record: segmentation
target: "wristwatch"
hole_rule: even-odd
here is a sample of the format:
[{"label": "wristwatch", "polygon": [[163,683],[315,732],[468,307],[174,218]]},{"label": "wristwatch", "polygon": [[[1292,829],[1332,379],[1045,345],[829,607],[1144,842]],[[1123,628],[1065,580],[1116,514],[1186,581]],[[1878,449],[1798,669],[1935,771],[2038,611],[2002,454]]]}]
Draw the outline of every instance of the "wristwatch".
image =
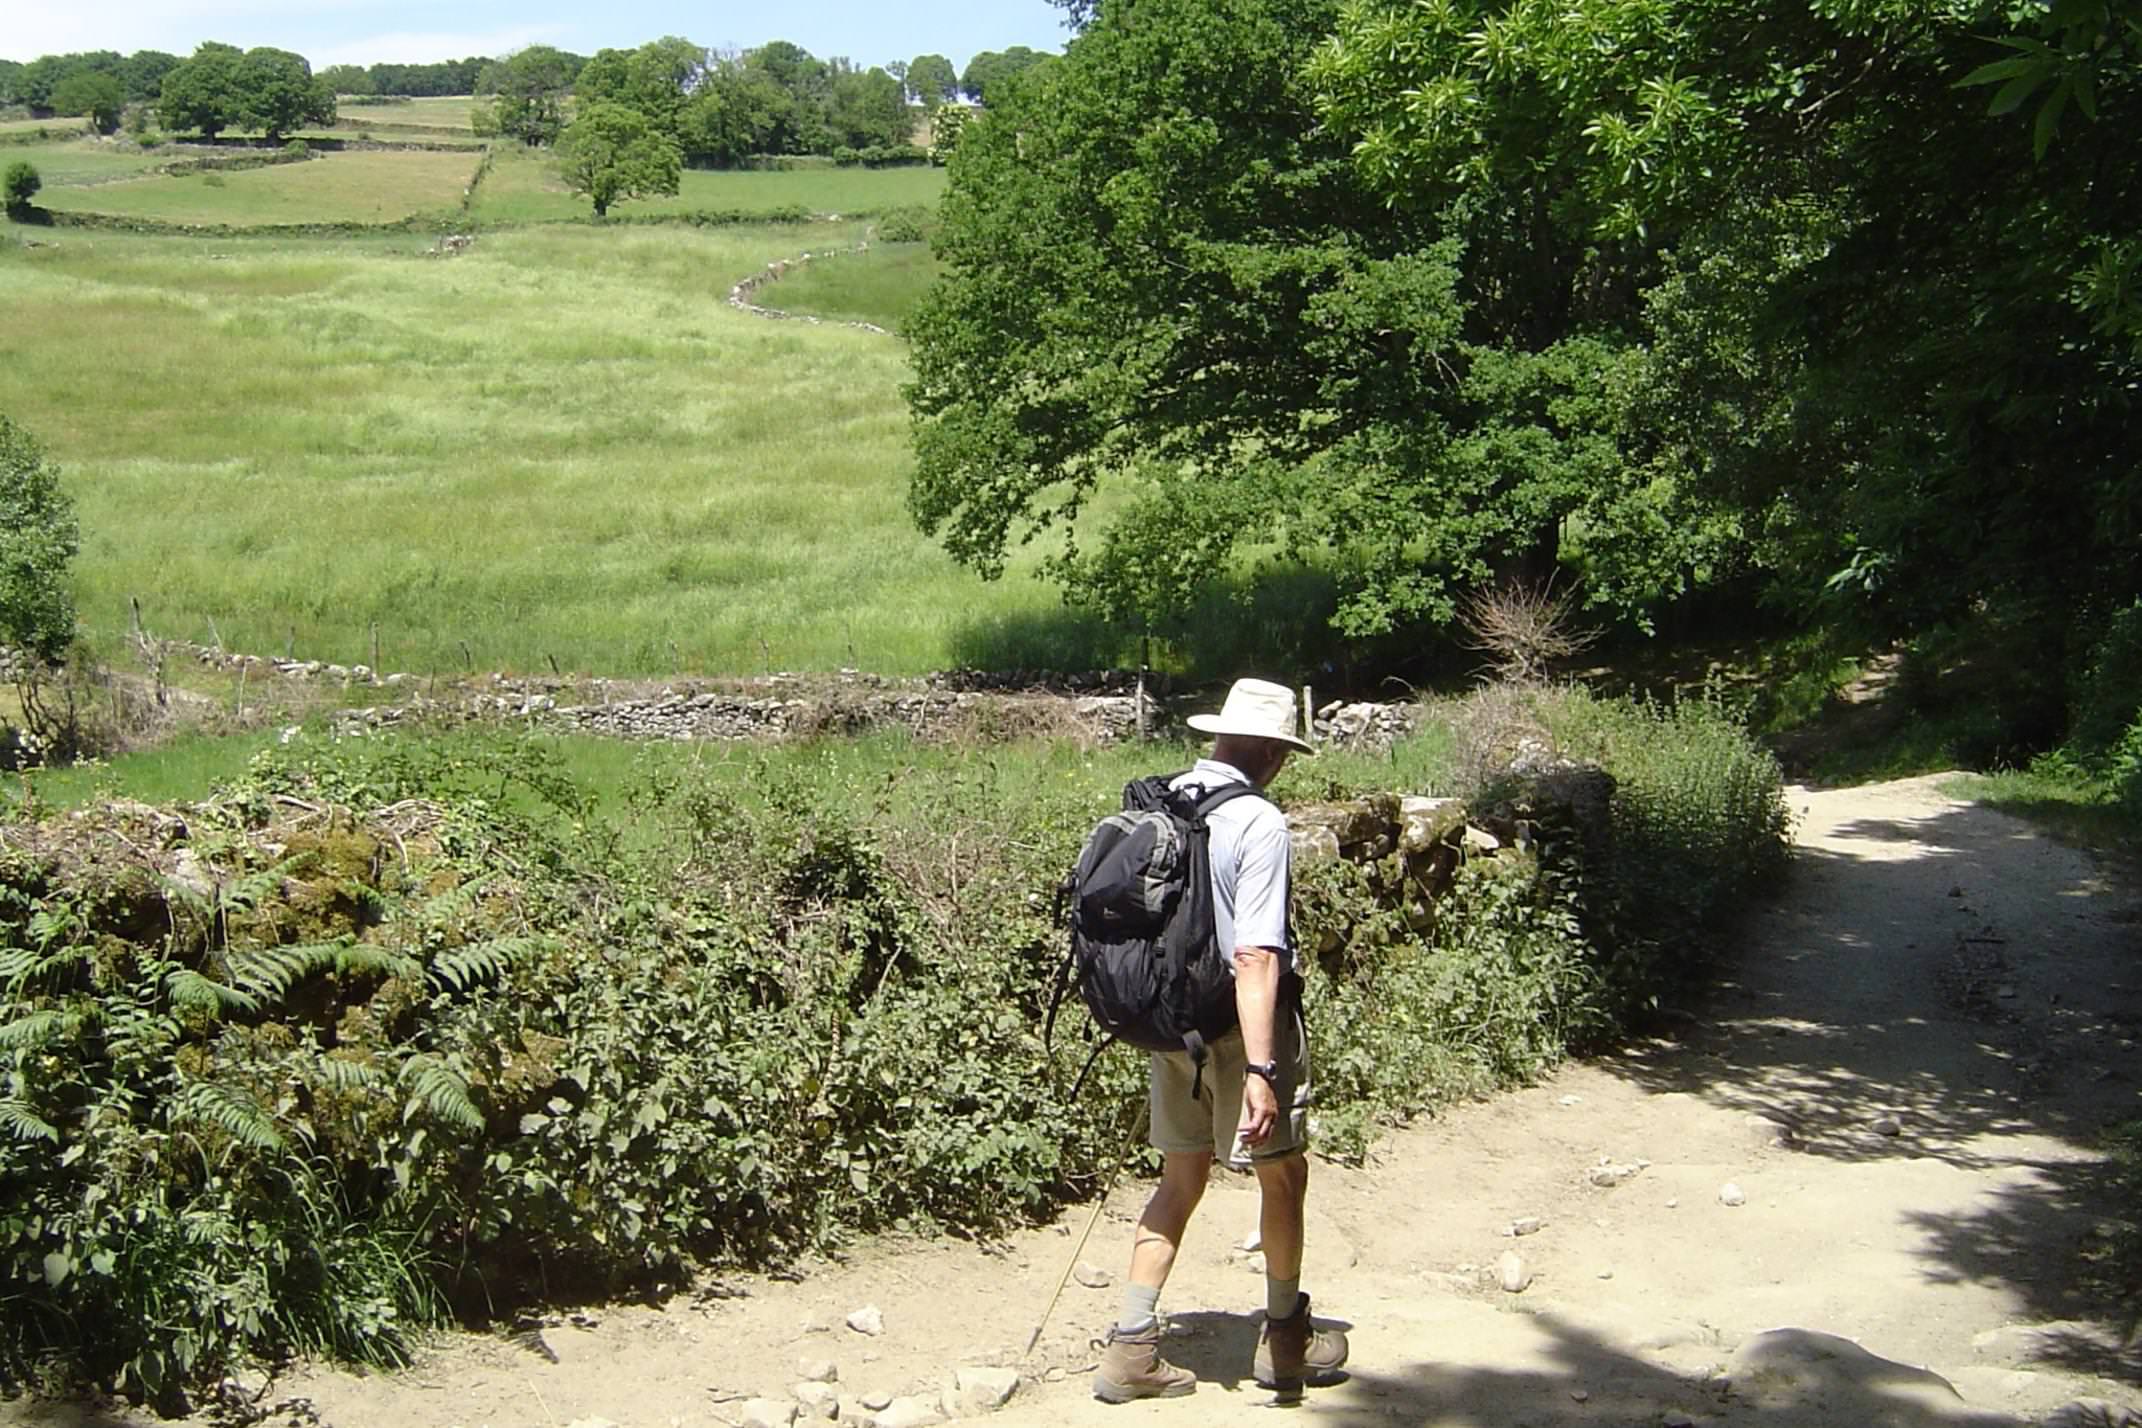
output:
[{"label": "wristwatch", "polygon": [[1248,1063],[1245,1068],[1246,1074],[1259,1077],[1277,1089],[1279,1085],[1279,1066],[1276,1060],[1259,1063]]}]

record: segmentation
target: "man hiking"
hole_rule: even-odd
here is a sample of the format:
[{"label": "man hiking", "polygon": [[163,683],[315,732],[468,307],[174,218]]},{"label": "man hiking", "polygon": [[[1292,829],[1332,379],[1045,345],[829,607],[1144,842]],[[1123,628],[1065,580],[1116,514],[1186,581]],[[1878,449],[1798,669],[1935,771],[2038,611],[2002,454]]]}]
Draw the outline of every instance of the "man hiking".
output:
[{"label": "man hiking", "polygon": [[[1122,1308],[1094,1377],[1093,1393],[1109,1403],[1192,1393],[1196,1376],[1161,1359],[1157,1304],[1189,1220],[1204,1192],[1215,1156],[1256,1173],[1261,1194],[1260,1231],[1266,1263],[1266,1312],[1252,1367],[1257,1383],[1288,1392],[1333,1375],[1348,1357],[1344,1334],[1311,1326],[1309,1297],[1299,1290],[1303,1244],[1310,1067],[1288,928],[1290,845],[1285,817],[1267,798],[1244,796],[1218,805],[1210,813],[1210,873],[1218,945],[1232,967],[1238,1027],[1211,1042],[1202,1069],[1186,1050],[1151,1053],[1149,1085],[1151,1144],[1165,1156],[1162,1176],[1138,1223]],[[1190,727],[1216,736],[1211,755],[1174,781],[1174,788],[1267,787],[1294,751],[1316,752],[1296,734],[1293,692],[1269,681],[1236,681],[1219,714],[1191,716]]]}]

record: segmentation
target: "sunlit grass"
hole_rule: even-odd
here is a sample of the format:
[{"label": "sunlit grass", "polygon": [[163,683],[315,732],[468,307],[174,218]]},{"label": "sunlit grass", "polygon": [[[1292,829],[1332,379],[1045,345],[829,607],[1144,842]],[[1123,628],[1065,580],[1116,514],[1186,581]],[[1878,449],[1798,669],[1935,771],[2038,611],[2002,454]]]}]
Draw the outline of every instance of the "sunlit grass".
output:
[{"label": "sunlit grass", "polygon": [[926,243],[874,244],[866,253],[824,255],[791,272],[777,284],[761,290],[757,302],[770,307],[837,320],[868,322],[897,332],[903,330],[912,312],[941,270]]},{"label": "sunlit grass", "polygon": [[75,139],[55,142],[12,146],[0,150],[6,164],[25,159],[36,167],[46,190],[35,200],[42,206],[51,206],[51,188],[89,183],[146,172],[202,151],[164,145],[147,151],[129,140],[115,141]]},{"label": "sunlit grass", "polygon": [[[677,196],[622,202],[611,211],[617,215],[713,213],[778,214],[800,209],[815,214],[879,213],[895,207],[935,205],[945,189],[945,170],[924,165],[880,169],[823,167],[776,171],[685,170]],[[496,224],[580,219],[592,216],[589,201],[567,189],[548,154],[507,146],[502,149],[476,200],[477,218]]]},{"label": "sunlit grass", "polygon": [[320,155],[306,162],[229,171],[153,177],[39,194],[40,205],[58,210],[141,218],[171,223],[240,226],[317,223],[391,223],[421,212],[454,209],[471,179],[477,161],[472,154],[417,151],[356,151]]},{"label": "sunlit grass", "polygon": [[1077,632],[1051,590],[1019,576],[988,584],[962,571],[914,528],[903,507],[909,456],[904,343],[848,329],[768,322],[726,307],[728,285],[777,256],[859,238],[860,225],[701,230],[567,225],[489,233],[460,257],[429,256],[422,238],[213,241],[80,231],[36,250],[0,249],[0,366],[9,372],[4,409],[49,445],[81,510],[78,604],[92,637],[115,643],[136,595],[156,632],[238,648],[370,664],[375,624],[384,667],[416,672],[560,667],[608,673],[865,667],[895,674],[945,667],[973,649],[976,630],[1031,629],[1033,653]]}]

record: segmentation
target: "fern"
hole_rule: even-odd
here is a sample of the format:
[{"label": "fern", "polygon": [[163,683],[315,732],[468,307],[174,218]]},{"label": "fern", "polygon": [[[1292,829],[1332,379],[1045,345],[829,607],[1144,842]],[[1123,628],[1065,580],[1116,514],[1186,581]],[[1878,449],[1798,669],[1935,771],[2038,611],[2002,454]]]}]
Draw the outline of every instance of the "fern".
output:
[{"label": "fern", "polygon": [[218,887],[216,900],[219,911],[250,910],[258,906],[263,899],[279,891],[286,879],[298,868],[317,856],[309,852],[286,859],[256,873],[235,879]]},{"label": "fern", "polygon": [[270,1116],[250,1095],[233,1088],[204,1081],[187,1083],[179,1095],[173,1121],[195,1121],[214,1127],[241,1144],[255,1150],[274,1151],[282,1149],[285,1142]]},{"label": "fern", "polygon": [[51,1039],[60,1031],[66,1020],[64,1013],[51,1010],[42,1010],[29,1013],[0,1027],[0,1048],[12,1051],[32,1049]]},{"label": "fern", "polygon": [[192,970],[182,968],[171,973],[166,980],[166,989],[174,1007],[202,1010],[217,1018],[230,1011],[249,1013],[257,1012],[261,1005],[258,998],[241,989],[223,984]]},{"label": "fern", "polygon": [[383,1074],[375,1065],[338,1056],[323,1057],[317,1064],[321,1082],[330,1089],[346,1092],[375,1088],[386,1080]]},{"label": "fern", "polygon": [[395,950],[370,943],[350,942],[339,949],[334,968],[339,975],[376,974],[384,977],[417,980],[424,974],[422,964],[415,959]]},{"label": "fern", "polygon": [[321,972],[336,969],[346,950],[347,942],[339,939],[334,941],[253,948],[227,954],[227,967],[230,980],[247,991],[276,1000],[284,998],[296,985]]},{"label": "fern", "polygon": [[496,874],[485,874],[473,878],[421,902],[404,904],[394,920],[398,923],[407,922],[426,927],[443,925],[457,918],[473,906],[479,896],[495,879]]},{"label": "fern", "polygon": [[440,954],[433,959],[429,971],[433,980],[457,992],[465,992],[478,983],[497,979],[522,958],[548,946],[548,940],[537,937],[509,937],[468,944]]},{"label": "fern", "polygon": [[0,1127],[19,1141],[44,1140],[57,1144],[60,1138],[58,1129],[37,1115],[21,1102],[13,1100],[0,1100]]},{"label": "fern", "polygon": [[471,1098],[467,1080],[439,1058],[425,1053],[410,1058],[401,1069],[400,1081],[410,1092],[410,1109],[421,1105],[437,1118],[474,1132],[481,1132],[485,1126],[484,1117]]}]

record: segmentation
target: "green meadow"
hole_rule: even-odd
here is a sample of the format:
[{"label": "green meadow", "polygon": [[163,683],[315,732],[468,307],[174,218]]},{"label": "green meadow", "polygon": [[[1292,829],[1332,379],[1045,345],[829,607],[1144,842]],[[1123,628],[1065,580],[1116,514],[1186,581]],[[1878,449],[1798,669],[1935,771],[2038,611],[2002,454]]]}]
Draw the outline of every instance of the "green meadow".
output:
[{"label": "green meadow", "polygon": [[[612,211],[619,217],[705,213],[781,215],[799,210],[819,215],[877,214],[896,207],[934,206],[944,191],[945,170],[924,166],[872,169],[826,167],[771,171],[685,170],[677,196],[624,202]],[[545,156],[504,147],[476,197],[475,216],[488,223],[520,223],[586,219],[592,214],[587,200],[569,191]]]},{"label": "green meadow", "polygon": [[245,169],[154,175],[126,181],[60,188],[39,196],[40,205],[61,212],[91,213],[185,225],[261,226],[318,223],[390,224],[423,212],[451,209],[459,203],[479,161],[473,154],[418,151],[359,150],[317,155],[306,162]]},{"label": "green meadow", "polygon": [[[859,241],[863,224],[720,228],[567,224],[487,231],[469,252],[445,258],[417,234],[317,239],[199,239],[90,230],[42,229],[36,249],[0,242],[0,366],[10,373],[7,410],[48,444],[78,502],[84,541],[76,565],[79,610],[92,641],[115,647],[136,596],[156,633],[343,662],[370,662],[376,628],[382,666],[416,672],[559,667],[616,674],[860,667],[905,674],[965,662],[1017,662],[1053,645],[1072,660],[1100,657],[1093,632],[1065,616],[1051,590],[1019,574],[988,584],[961,570],[912,527],[902,501],[911,458],[899,388],[908,372],[904,343],[850,328],[764,321],[724,304],[730,283],[780,257]],[[228,176],[227,197],[247,178],[328,172],[362,154]],[[725,178],[853,178],[846,172]]]}]

